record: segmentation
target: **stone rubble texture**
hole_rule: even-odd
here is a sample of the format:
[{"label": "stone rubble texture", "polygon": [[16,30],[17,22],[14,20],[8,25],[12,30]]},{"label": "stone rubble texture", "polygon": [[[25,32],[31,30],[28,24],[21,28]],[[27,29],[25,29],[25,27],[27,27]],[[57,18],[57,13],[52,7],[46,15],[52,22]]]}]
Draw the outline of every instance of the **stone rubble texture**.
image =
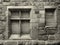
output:
[{"label": "stone rubble texture", "polygon": [[[59,45],[60,42],[60,7],[59,6],[60,5],[60,2],[57,0],[58,2],[43,2],[43,0],[10,0],[10,1],[8,0],[8,2],[3,2],[3,1],[0,3],[0,44],[4,44],[4,45],[54,45],[54,44]],[[7,15],[6,16],[7,6],[34,6],[33,11],[32,13],[33,15],[31,15],[31,20],[30,23],[31,23],[31,36],[33,40],[9,40],[7,36],[8,36],[8,31],[7,31],[8,29],[6,29],[8,26],[6,26],[7,24],[6,24],[7,23]],[[53,7],[56,7],[57,10],[57,16],[56,17],[57,18],[57,22],[55,23],[53,21],[54,25],[56,25],[56,27],[45,27],[45,6],[48,6],[48,7],[51,6],[53,8]],[[37,10],[39,11],[39,14],[37,14],[34,12]],[[56,24],[57,24],[57,25]]]}]

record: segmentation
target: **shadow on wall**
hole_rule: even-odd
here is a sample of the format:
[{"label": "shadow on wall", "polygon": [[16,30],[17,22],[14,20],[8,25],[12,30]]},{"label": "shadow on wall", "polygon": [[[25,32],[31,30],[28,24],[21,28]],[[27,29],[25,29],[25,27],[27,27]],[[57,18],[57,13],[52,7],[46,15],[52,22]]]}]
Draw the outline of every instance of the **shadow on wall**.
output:
[{"label": "shadow on wall", "polygon": [[60,45],[60,41],[59,43],[49,44],[47,45]]}]

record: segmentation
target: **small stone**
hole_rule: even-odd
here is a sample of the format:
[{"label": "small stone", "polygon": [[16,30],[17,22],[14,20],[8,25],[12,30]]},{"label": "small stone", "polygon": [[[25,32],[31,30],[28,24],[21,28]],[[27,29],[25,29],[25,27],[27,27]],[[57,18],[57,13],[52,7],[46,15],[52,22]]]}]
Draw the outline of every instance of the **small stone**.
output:
[{"label": "small stone", "polygon": [[17,42],[13,41],[8,41],[3,44],[5,45],[18,45]]},{"label": "small stone", "polygon": [[41,40],[48,40],[48,36],[46,35],[39,35],[38,39]]},{"label": "small stone", "polygon": [[3,38],[3,34],[0,34],[0,40],[4,39]]},{"label": "small stone", "polygon": [[46,33],[46,31],[44,30],[38,30],[38,34],[41,35],[45,35]]},{"label": "small stone", "polygon": [[57,31],[57,29],[55,28],[49,27],[51,28],[47,28],[44,30],[46,30],[48,35],[52,35],[56,33]]},{"label": "small stone", "polygon": [[0,30],[0,34],[2,34],[4,31],[5,30]]},{"label": "small stone", "polygon": [[0,20],[3,21],[1,20],[6,20],[6,17],[4,16],[0,16]]},{"label": "small stone", "polygon": [[48,38],[48,40],[55,40],[55,36],[53,35],[49,35]]}]

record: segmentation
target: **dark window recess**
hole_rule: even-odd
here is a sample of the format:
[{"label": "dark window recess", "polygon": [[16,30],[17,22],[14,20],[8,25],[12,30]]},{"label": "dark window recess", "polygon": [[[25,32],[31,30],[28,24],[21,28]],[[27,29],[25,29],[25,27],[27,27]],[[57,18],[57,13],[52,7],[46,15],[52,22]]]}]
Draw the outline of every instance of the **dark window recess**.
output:
[{"label": "dark window recess", "polygon": [[16,10],[11,10],[11,14],[12,12],[11,17],[12,18],[19,18],[19,10],[14,9]]},{"label": "dark window recess", "polygon": [[30,18],[30,8],[29,10],[27,9],[25,10],[21,10],[21,18]]},{"label": "dark window recess", "polygon": [[35,44],[33,45],[40,45],[37,43]]},{"label": "dark window recess", "polygon": [[3,0],[3,2],[10,2],[10,0]]},{"label": "dark window recess", "polygon": [[35,14],[39,14],[39,10],[37,10],[36,9]]},{"label": "dark window recess", "polygon": [[17,45],[23,45],[23,43],[19,44]]},{"label": "dark window recess", "polygon": [[2,44],[0,44],[0,45],[4,45]]},{"label": "dark window recess", "polygon": [[58,6],[58,9],[60,9],[60,6]]}]

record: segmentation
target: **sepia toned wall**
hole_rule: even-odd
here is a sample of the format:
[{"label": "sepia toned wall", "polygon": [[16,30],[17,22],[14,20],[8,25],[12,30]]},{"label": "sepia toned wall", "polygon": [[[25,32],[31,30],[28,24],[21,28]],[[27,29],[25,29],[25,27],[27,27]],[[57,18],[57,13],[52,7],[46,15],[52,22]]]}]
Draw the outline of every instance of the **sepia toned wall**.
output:
[{"label": "sepia toned wall", "polygon": [[[0,40],[9,40],[8,38],[9,38],[9,31],[8,31],[8,27],[10,26],[8,25],[9,20],[6,19],[9,18],[7,15],[9,11],[7,11],[7,7],[12,6],[13,7],[13,6],[16,6],[17,7],[17,6],[28,6],[28,7],[32,6],[33,8],[32,8],[32,11],[30,16],[30,19],[31,19],[30,24],[31,26],[30,26],[30,30],[31,30],[31,38],[32,38],[32,40],[36,40],[36,41],[32,41],[33,43],[35,43],[35,42],[39,42],[40,44],[38,44],[38,45],[40,45],[41,43],[44,45],[45,45],[45,43],[48,43],[49,41],[60,41],[60,0],[54,0],[52,1],[52,0],[49,1],[49,0],[6,0],[4,1],[4,0],[0,0]],[[51,16],[50,20],[47,20],[48,18],[46,19],[46,9],[55,9],[55,12],[54,12],[54,17]],[[46,20],[47,20],[48,24],[46,25]],[[5,45],[9,45],[9,44],[4,43]],[[15,45],[15,43],[10,45]],[[21,42],[19,41],[19,43]],[[11,41],[14,42],[14,41]],[[44,42],[47,41],[47,42]],[[47,26],[47,25],[49,25]],[[37,40],[39,40],[37,41]],[[17,43],[16,44],[17,45]],[[41,40],[42,40],[42,41]],[[3,41],[2,41],[3,42]],[[40,41],[41,41],[41,42]],[[27,44],[26,45],[27,45]],[[34,44],[33,45],[34,45]],[[36,45],[37,45],[37,44]]]}]

